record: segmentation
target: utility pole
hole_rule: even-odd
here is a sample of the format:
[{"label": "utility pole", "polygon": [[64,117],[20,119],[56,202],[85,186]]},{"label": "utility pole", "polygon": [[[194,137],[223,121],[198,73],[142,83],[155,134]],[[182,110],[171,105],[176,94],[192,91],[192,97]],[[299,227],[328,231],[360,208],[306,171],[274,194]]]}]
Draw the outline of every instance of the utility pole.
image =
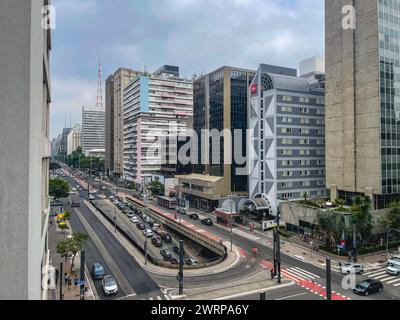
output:
[{"label": "utility pole", "polygon": [[85,251],[81,251],[80,271],[80,300],[85,300]]},{"label": "utility pole", "polygon": [[261,294],[260,292],[260,301],[265,301],[266,299],[266,292],[262,292]]},{"label": "utility pole", "polygon": [[278,277],[278,282],[280,285],[281,281],[281,263],[280,242],[280,210],[278,206],[276,219],[277,225],[277,226],[274,230],[274,275]]},{"label": "utility pole", "polygon": [[61,301],[64,300],[63,291],[63,264],[61,261],[60,265],[59,280],[58,278],[59,284],[59,298]]},{"label": "utility pole", "polygon": [[356,225],[357,224],[353,223],[353,262],[356,263],[357,263],[357,240],[356,229]]},{"label": "utility pole", "polygon": [[[147,249],[148,243],[148,238],[146,235],[144,248],[145,250],[145,265],[147,265],[148,257]],[[147,214],[147,196],[145,193],[144,198],[145,205],[146,211],[145,209],[146,215],[146,231],[148,228],[148,224],[149,218]]]},{"label": "utility pole", "polygon": [[328,258],[326,258],[326,298],[329,302],[331,299],[332,290],[331,287],[331,260]]},{"label": "utility pole", "polygon": [[179,295],[183,295],[183,288],[184,284],[183,281],[184,255],[184,244],[183,240],[180,240],[180,244],[179,259],[179,272],[178,276],[179,286]]},{"label": "utility pole", "polygon": [[230,250],[232,253],[233,249],[233,223],[232,219],[233,211],[233,199],[231,199],[230,206]]}]

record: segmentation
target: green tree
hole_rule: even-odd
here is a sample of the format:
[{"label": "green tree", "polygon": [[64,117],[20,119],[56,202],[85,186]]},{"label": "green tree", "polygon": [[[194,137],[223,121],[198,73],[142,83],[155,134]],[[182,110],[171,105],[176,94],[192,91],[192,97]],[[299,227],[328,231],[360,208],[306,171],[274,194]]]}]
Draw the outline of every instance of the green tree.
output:
[{"label": "green tree", "polygon": [[54,162],[51,162],[49,168],[51,170],[56,170],[61,168],[61,167],[58,163]]},{"label": "green tree", "polygon": [[345,225],[344,220],[342,214],[334,211],[321,211],[317,213],[316,220],[317,228],[319,232],[325,235],[326,241],[326,247],[330,249],[335,246],[342,234],[345,229]]},{"label": "green tree", "polygon": [[372,233],[373,227],[373,219],[372,215],[370,211],[371,205],[371,199],[367,196],[362,197],[358,195],[353,197],[352,218],[352,223],[356,224],[356,229],[358,233],[364,244],[367,242]]},{"label": "green tree", "polygon": [[57,200],[57,199],[64,198],[69,196],[70,188],[67,182],[63,180],[59,179],[54,179],[49,181],[49,194]]},{"label": "green tree", "polygon": [[154,195],[160,195],[164,189],[164,185],[161,182],[157,181],[152,181],[147,187],[148,190]]},{"label": "green tree", "polygon": [[390,204],[390,209],[387,214],[380,219],[380,225],[383,232],[385,232],[390,229],[392,228],[396,229],[400,229],[400,203],[398,202],[394,202]]},{"label": "green tree", "polygon": [[77,233],[72,235],[72,237],[64,241],[58,243],[57,246],[57,253],[67,260],[67,259],[70,255],[72,257],[71,266],[71,273],[73,270],[75,259],[77,255],[83,248],[86,242],[89,238],[90,237],[86,234],[81,233]]}]

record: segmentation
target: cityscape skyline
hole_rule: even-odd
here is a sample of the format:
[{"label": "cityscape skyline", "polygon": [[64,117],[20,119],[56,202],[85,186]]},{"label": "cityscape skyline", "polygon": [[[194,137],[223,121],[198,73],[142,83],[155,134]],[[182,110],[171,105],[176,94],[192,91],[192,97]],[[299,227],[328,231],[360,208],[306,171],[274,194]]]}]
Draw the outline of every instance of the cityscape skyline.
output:
[{"label": "cityscape skyline", "polygon": [[[80,122],[80,111],[83,106],[96,106],[98,58],[101,59],[103,77],[103,93],[105,80],[120,67],[130,68],[134,70],[154,72],[162,65],[169,64],[180,66],[182,77],[191,79],[194,74],[208,73],[223,65],[252,69],[256,69],[260,63],[265,63],[297,68],[299,62],[307,58],[324,54],[324,4],[322,0],[268,1],[234,0],[227,5],[217,1],[184,1],[171,0],[138,2],[133,3],[123,0],[113,1],[113,4],[103,1],[76,1],[54,0],[53,4],[56,9],[56,28],[53,32],[54,56],[52,63],[53,99],[51,137],[55,138],[61,133],[66,121],[69,123],[71,113],[72,124]],[[117,16],[122,25],[118,28],[110,28],[100,21],[114,20]],[[142,14],[137,17],[136,27],[132,27],[128,17],[139,10]],[[252,15],[261,13],[261,19],[251,19]],[[66,59],[72,59],[75,64],[65,64]],[[210,21],[206,26],[200,22],[205,19]],[[237,51],[234,47],[247,49]]]}]

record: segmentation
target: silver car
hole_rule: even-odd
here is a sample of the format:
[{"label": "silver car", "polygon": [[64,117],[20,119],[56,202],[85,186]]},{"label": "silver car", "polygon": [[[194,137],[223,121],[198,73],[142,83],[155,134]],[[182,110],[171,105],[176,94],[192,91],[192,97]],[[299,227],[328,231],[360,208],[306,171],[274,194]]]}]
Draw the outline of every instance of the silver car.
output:
[{"label": "silver car", "polygon": [[104,294],[107,296],[118,293],[118,287],[116,282],[113,276],[109,275],[108,275],[104,277],[102,281],[102,286]]}]

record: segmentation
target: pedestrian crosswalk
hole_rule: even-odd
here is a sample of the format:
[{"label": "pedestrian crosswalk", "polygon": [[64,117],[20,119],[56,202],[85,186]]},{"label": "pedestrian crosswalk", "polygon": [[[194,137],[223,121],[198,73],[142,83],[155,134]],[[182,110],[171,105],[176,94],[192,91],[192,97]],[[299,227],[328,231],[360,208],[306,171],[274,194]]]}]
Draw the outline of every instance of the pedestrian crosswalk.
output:
[{"label": "pedestrian crosswalk", "polygon": [[395,287],[400,287],[400,276],[393,276],[389,274],[386,272],[386,268],[379,268],[381,269],[376,269],[372,271],[367,272],[364,274],[366,277],[375,279],[387,284],[391,285]]},{"label": "pedestrian crosswalk", "polygon": [[159,301],[172,300],[172,298],[168,295],[159,295],[157,296],[149,297],[141,299],[142,300]]},{"label": "pedestrian crosswalk", "polygon": [[292,268],[285,269],[282,273],[288,278],[295,281],[297,280],[306,281],[304,280],[309,280],[313,281],[321,278],[320,277],[320,276],[305,270],[301,268],[296,267],[292,267]]}]

